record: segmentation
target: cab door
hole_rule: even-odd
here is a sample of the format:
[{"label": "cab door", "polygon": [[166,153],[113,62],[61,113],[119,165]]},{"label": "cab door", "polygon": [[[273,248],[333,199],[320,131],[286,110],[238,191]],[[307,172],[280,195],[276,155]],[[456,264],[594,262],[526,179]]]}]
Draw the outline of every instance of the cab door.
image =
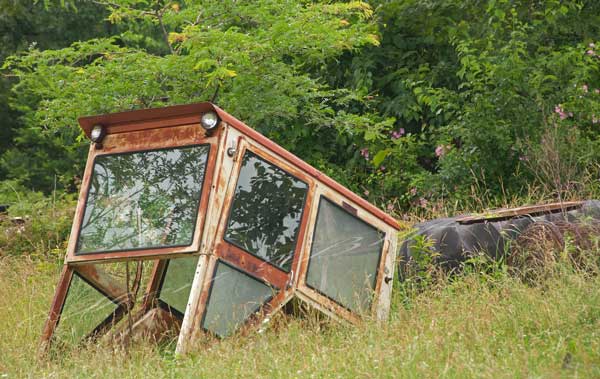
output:
[{"label": "cab door", "polygon": [[235,157],[235,164],[229,184],[213,250],[214,254],[209,264],[207,276],[199,304],[199,310],[202,315],[198,327],[220,337],[230,335],[257,313],[270,313],[285,304],[292,294],[294,275],[300,261],[300,253],[306,228],[307,212],[313,188],[312,180],[305,174],[283,160],[262,150],[260,146],[241,138]]}]

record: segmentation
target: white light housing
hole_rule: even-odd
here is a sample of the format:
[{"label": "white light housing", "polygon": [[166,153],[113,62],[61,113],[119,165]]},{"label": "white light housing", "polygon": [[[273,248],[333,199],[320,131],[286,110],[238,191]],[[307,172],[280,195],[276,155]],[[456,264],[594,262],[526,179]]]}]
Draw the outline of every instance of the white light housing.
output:
[{"label": "white light housing", "polygon": [[105,135],[105,129],[103,126],[99,125],[95,125],[92,130],[90,134],[90,138],[93,142],[97,143],[101,142]]},{"label": "white light housing", "polygon": [[216,113],[212,111],[204,113],[201,117],[201,123],[202,127],[208,131],[213,129],[218,125],[219,119]]}]

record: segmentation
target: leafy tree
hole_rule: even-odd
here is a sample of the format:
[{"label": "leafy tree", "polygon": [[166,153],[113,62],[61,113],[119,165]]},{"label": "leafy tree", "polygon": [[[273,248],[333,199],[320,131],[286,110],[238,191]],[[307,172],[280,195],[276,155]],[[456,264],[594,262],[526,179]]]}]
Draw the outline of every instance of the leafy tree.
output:
[{"label": "leafy tree", "polygon": [[[411,1],[393,2],[376,2],[382,34],[381,47],[370,49],[347,64],[349,74],[340,79],[352,78],[353,83],[361,83],[377,97],[377,105],[382,115],[396,118],[395,132],[375,138],[368,147],[375,167],[383,165],[396,175],[386,175],[381,179],[386,185],[378,192],[390,201],[396,195],[403,204],[424,205],[428,200],[444,198],[467,203],[475,187],[477,195],[489,196],[489,201],[504,193],[518,194],[534,179],[536,168],[526,163],[528,152],[541,145],[542,138],[557,119],[556,105],[580,103],[583,85],[589,87],[585,104],[567,110],[575,115],[559,122],[582,131],[578,144],[569,148],[581,152],[580,166],[592,167],[599,158],[590,152],[590,144],[597,143],[599,134],[594,122],[598,100],[592,90],[600,86],[597,54],[587,53],[600,36],[599,3],[591,1],[465,1],[443,0],[434,2]],[[374,169],[370,176],[377,183],[381,175]]]},{"label": "leafy tree", "polygon": [[[44,154],[55,146],[62,157],[47,156],[45,160],[51,167],[29,168],[29,182],[47,188],[50,172],[59,172],[65,184],[79,173],[86,143],[76,125],[76,118],[82,115],[192,102],[212,100],[256,128],[319,166],[338,155],[340,148],[331,148],[331,140],[339,140],[338,135],[346,136],[343,145],[346,157],[353,154],[352,141],[390,123],[370,110],[365,97],[349,88],[333,88],[326,83],[323,67],[346,52],[379,43],[372,9],[365,3],[308,3],[293,1],[270,1],[252,2],[224,1],[189,2],[120,0],[111,2],[95,1],[107,7],[109,20],[125,30],[118,36],[78,42],[67,48],[58,50],[31,49],[25,54],[10,58],[4,66],[19,79],[14,88],[15,104],[25,110],[25,133],[36,136],[45,143]],[[139,30],[154,30],[149,41],[143,42]],[[353,104],[362,104],[363,112],[353,113]],[[4,163],[15,158],[10,151],[4,157]],[[24,173],[13,170],[16,176],[25,178]]]},{"label": "leafy tree", "polygon": [[[80,115],[211,100],[371,201],[393,207],[426,206],[427,202],[447,199],[466,206],[474,195],[492,202],[502,195],[519,195],[529,184],[546,184],[558,175],[539,175],[551,134],[576,137],[554,138],[556,155],[567,160],[569,151],[582,151],[576,157],[570,179],[597,167],[599,78],[600,3],[589,0],[555,1],[509,0],[370,1],[371,6],[363,2],[243,1],[93,0],[110,23],[110,37],[94,38],[90,35],[64,49],[33,48],[6,60],[4,71],[15,78],[10,109],[21,112],[21,126],[11,140],[14,147],[2,154],[2,166],[9,176],[38,189],[50,190],[55,173],[63,185],[72,186],[81,170],[87,144],[76,125]],[[562,186],[551,194],[559,196],[571,185]],[[82,3],[74,2],[81,15]]]},{"label": "leafy tree", "polygon": [[[0,62],[4,61],[9,55],[30,50],[62,48],[78,40],[111,33],[111,26],[102,21],[106,13],[97,5],[87,1],[61,0],[30,1],[0,0]],[[63,146],[51,143],[37,133],[35,129],[28,128],[29,111],[36,100],[30,99],[28,103],[11,102],[10,91],[17,80],[11,73],[0,76],[0,153],[4,152],[0,169],[0,180],[7,176],[18,179],[29,186],[35,186],[39,189],[51,190],[53,181],[53,175],[70,163],[58,164],[56,169],[52,168],[63,155]],[[38,172],[32,172],[32,167],[39,167]]]}]

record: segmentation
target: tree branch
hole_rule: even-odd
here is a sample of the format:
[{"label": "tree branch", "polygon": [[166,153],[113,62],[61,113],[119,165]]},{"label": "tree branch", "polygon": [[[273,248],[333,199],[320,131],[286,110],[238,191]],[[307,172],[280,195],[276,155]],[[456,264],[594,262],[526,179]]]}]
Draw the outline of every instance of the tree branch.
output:
[{"label": "tree branch", "polygon": [[157,12],[155,16],[156,16],[160,26],[162,30],[163,36],[165,42],[169,48],[171,54],[176,55],[176,53],[171,44],[169,41],[169,36],[165,26],[163,22],[162,17],[163,16],[162,12]]}]

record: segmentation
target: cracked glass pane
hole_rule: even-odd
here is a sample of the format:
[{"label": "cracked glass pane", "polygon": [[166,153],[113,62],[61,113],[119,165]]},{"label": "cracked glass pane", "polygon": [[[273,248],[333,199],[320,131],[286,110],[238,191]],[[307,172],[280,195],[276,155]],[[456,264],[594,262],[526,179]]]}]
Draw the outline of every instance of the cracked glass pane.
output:
[{"label": "cracked glass pane", "polygon": [[354,216],[342,208],[322,197],[320,201],[306,280],[306,284],[354,312],[363,313],[369,310],[375,287],[378,265],[383,246],[384,236],[379,230]]},{"label": "cracked glass pane", "polygon": [[274,294],[274,289],[262,282],[222,262],[218,262],[216,268],[203,322],[203,327],[221,337],[230,335],[251,315],[259,310]]}]

